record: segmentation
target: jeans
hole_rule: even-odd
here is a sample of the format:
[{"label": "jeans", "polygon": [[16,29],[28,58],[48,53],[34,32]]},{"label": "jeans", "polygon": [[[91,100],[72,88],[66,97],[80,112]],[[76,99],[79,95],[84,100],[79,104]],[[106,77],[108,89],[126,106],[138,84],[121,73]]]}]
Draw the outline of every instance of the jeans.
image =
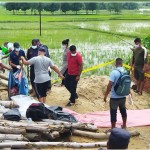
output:
[{"label": "jeans", "polygon": [[70,102],[73,103],[75,103],[76,94],[76,90],[78,81],[76,81],[76,79],[77,75],[69,75],[67,74],[65,78],[65,86],[70,93],[71,94],[70,98]]}]

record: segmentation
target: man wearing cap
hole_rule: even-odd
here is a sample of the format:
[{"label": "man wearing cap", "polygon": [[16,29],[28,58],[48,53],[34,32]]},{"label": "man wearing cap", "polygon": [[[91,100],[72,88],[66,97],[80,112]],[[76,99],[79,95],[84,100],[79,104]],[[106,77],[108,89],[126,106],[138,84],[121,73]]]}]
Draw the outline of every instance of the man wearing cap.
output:
[{"label": "man wearing cap", "polygon": [[65,78],[65,86],[70,93],[71,94],[69,100],[69,101],[66,106],[71,106],[75,104],[75,100],[76,98],[77,100],[78,96],[76,92],[77,84],[80,78],[80,77],[83,67],[82,55],[76,51],[76,46],[72,45],[73,46],[70,46],[69,50],[70,50],[67,54],[67,61],[68,67],[67,65],[68,71],[68,72]]},{"label": "man wearing cap", "polygon": [[130,133],[127,131],[123,129],[119,128],[114,128],[113,130],[112,128],[107,144],[107,149],[120,149],[124,150],[128,148],[128,145],[130,141]]},{"label": "man wearing cap", "polygon": [[13,72],[14,73],[18,71],[18,69],[22,69],[21,68],[19,61],[21,56],[25,57],[25,54],[23,50],[21,50],[19,43],[15,42],[14,45],[14,50],[10,53],[9,62],[10,66],[12,66]]},{"label": "man wearing cap", "polygon": [[36,92],[38,100],[39,100],[39,102],[45,103],[46,101],[47,91],[48,85],[50,81],[50,77],[48,73],[48,67],[52,67],[50,68],[53,69],[59,76],[59,77],[63,79],[64,78],[60,71],[58,69],[53,63],[50,59],[45,56],[45,49],[44,47],[40,47],[38,51],[38,56],[34,57],[27,61],[26,61],[24,57],[21,57],[21,58],[23,62],[23,64],[28,65],[34,65],[35,79],[34,78],[35,88]]}]

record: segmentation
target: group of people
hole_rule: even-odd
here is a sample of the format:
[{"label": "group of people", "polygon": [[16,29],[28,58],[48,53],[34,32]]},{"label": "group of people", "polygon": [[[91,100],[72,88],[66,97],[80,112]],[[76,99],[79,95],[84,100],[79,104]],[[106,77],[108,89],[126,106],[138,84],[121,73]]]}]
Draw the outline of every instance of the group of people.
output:
[{"label": "group of people", "polygon": [[[62,43],[62,47],[64,50],[63,57],[63,61],[61,71],[56,67],[50,58],[50,57],[47,45],[41,44],[39,39],[33,39],[31,43],[31,47],[27,50],[26,56],[24,50],[22,50],[19,43],[18,42],[12,43],[5,42],[3,46],[0,47],[2,53],[1,56],[1,60],[7,57],[9,57],[9,63],[10,67],[7,66],[0,62],[1,69],[6,69],[14,71],[12,72],[14,73],[23,68],[23,64],[28,66],[29,64],[30,68],[30,80],[32,87],[32,91],[34,95],[35,93],[37,97],[40,102],[45,103],[46,101],[47,91],[52,88],[51,87],[51,77],[50,68],[55,71],[62,80],[62,86],[65,85],[65,86],[70,93],[70,97],[68,103],[65,105],[70,106],[71,106],[75,104],[75,99],[79,98],[78,97],[76,90],[78,81],[79,81],[83,66],[83,63],[81,54],[76,50],[76,46],[73,45],[69,47],[69,39],[63,40]],[[11,48],[7,46],[10,45],[11,43]]]},{"label": "group of people", "polygon": [[[40,102],[45,103],[46,99],[47,91],[51,88],[50,75],[49,67],[55,71],[62,80],[61,85],[66,87],[66,88],[70,93],[70,97],[67,106],[71,106],[74,105],[78,96],[76,92],[77,85],[80,78],[81,72],[82,74],[83,64],[82,55],[77,51],[76,46],[72,45],[69,48],[69,39],[63,40],[62,43],[62,49],[64,50],[63,55],[62,66],[60,71],[54,64],[50,58],[48,47],[45,45],[41,44],[39,39],[33,39],[31,43],[31,47],[27,50],[27,54],[21,49],[19,43],[16,42],[12,44],[7,42],[0,48],[1,52],[0,65],[1,68],[4,72],[4,69],[12,70],[14,73],[20,69],[21,69],[23,64],[30,66],[30,79],[33,91],[35,91],[37,97]],[[110,93],[110,107],[111,129],[111,136],[109,137],[108,146],[109,149],[116,149],[117,144],[114,137],[122,136],[118,138],[118,142],[122,137],[126,145],[118,148],[124,149],[127,148],[129,141],[130,137],[128,133],[123,130],[126,129],[127,116],[126,107],[126,95],[121,96],[116,94],[114,88],[117,82],[120,77],[120,73],[127,71],[123,66],[123,61],[121,58],[117,58],[115,63],[117,67],[110,73],[110,77],[109,82],[107,86],[106,92],[104,94],[104,102],[106,102],[108,94]],[[134,77],[136,80],[136,88],[133,90],[141,96],[144,84],[144,78],[145,80],[144,74],[146,70],[147,51],[141,44],[141,39],[137,37],[134,41],[135,45],[133,49],[132,48],[133,54],[131,67],[131,71],[134,72]],[[113,129],[116,128],[117,115],[117,111],[118,107],[119,107],[123,122],[122,128],[124,128],[120,131],[117,131],[121,129]],[[9,64],[11,67],[4,65],[1,61],[1,59],[7,58],[9,56]],[[2,57],[2,54],[6,56]],[[125,141],[126,138],[126,143]]]}]

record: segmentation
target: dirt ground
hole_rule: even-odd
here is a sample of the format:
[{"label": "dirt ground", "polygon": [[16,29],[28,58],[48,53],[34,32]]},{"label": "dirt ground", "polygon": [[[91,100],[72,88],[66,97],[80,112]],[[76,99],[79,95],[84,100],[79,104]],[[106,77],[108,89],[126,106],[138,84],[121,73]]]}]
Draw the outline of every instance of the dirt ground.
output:
[{"label": "dirt ground", "polygon": [[[79,97],[76,102],[76,105],[69,107],[69,109],[73,110],[79,113],[83,113],[90,112],[98,111],[109,110],[109,97],[107,102],[106,105],[103,101],[103,94],[106,88],[106,86],[108,82],[108,77],[106,76],[93,76],[89,77],[81,78],[78,85],[77,92],[79,96]],[[139,132],[140,132],[140,136],[131,138],[129,146],[129,149],[150,149],[150,126],[145,126],[147,127],[136,127],[128,128],[129,131],[135,130]],[[51,92],[48,93],[47,100],[46,104],[53,106],[59,106],[66,107],[65,105],[67,104],[69,97],[69,92],[63,87],[59,86],[59,84],[57,84],[52,86]],[[130,105],[127,99],[127,109],[150,109],[150,93],[143,92],[143,93],[142,97],[136,94],[131,90],[132,95],[133,99],[133,105]],[[98,142],[99,140],[75,136],[73,136],[66,140],[68,141],[81,142]],[[7,99],[7,95],[6,91],[2,91],[0,94],[1,99]],[[74,150],[76,149],[68,148],[52,148],[52,147],[48,149],[55,150]],[[98,130],[101,131],[105,131],[106,129],[107,128],[102,128]],[[89,148],[92,150],[96,150],[99,148],[92,148],[94,149]]]}]

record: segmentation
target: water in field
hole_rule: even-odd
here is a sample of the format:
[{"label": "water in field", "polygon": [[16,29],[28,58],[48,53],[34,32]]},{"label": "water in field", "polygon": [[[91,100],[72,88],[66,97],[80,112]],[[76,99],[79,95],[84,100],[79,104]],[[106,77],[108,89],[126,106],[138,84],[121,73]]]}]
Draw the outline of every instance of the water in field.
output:
[{"label": "water in field", "polygon": [[[132,46],[128,44],[121,40],[122,39],[132,44],[133,44],[134,38],[129,36],[136,36],[143,37],[148,34],[150,34],[150,25],[149,21],[127,21],[108,20],[104,21],[100,21],[80,22],[64,22],[60,23],[54,22],[45,22],[42,26],[42,36],[40,37],[38,28],[39,28],[38,24],[31,22],[27,24],[21,23],[13,23],[10,27],[10,23],[6,23],[0,24],[1,34],[0,38],[0,42],[8,40],[13,42],[18,41],[21,45],[21,47],[25,50],[29,48],[31,44],[31,39],[36,38],[40,38],[41,42],[49,47],[50,55],[51,53],[51,58],[58,67],[61,68],[62,57],[63,51],[61,48],[61,41],[67,38],[71,39],[70,40],[70,45],[76,45],[78,51],[82,54],[84,63],[84,69],[112,60],[114,60],[118,57],[122,58],[126,64],[130,63],[132,55],[132,51],[130,49]],[[92,71],[85,74],[83,76],[95,74],[99,75],[106,74],[108,75],[113,68],[114,68],[114,64]],[[58,78],[56,74],[52,73],[52,78],[54,79]],[[119,35],[119,38],[112,34],[113,33]],[[124,35],[120,36],[120,33]]]}]

